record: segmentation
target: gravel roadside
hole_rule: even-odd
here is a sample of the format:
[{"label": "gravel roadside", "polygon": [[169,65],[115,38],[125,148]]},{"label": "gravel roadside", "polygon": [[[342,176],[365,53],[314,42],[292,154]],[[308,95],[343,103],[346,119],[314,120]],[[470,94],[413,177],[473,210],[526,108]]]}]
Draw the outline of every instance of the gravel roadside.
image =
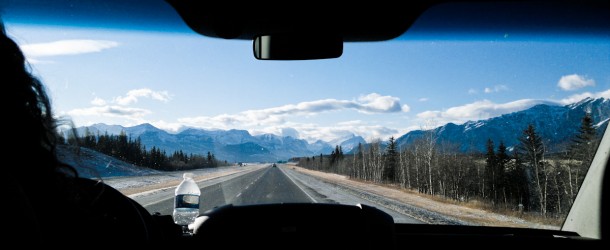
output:
[{"label": "gravel roadside", "polygon": [[335,185],[346,192],[359,195],[362,198],[398,212],[405,213],[425,222],[437,224],[477,225],[484,226],[517,227],[537,228],[546,229],[559,229],[558,227],[531,222],[520,218],[491,212],[480,209],[472,208],[430,199],[412,191],[373,184],[361,181],[357,181],[341,175],[310,170],[292,165],[287,166],[294,171],[314,177]]}]

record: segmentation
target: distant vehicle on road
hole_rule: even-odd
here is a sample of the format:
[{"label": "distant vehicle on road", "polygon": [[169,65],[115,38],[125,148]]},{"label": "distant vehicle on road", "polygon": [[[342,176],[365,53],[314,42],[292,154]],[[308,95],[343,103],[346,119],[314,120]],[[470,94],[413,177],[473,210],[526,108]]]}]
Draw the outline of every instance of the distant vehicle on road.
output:
[{"label": "distant vehicle on road", "polygon": [[273,167],[277,167],[277,166],[274,162],[272,166]]}]

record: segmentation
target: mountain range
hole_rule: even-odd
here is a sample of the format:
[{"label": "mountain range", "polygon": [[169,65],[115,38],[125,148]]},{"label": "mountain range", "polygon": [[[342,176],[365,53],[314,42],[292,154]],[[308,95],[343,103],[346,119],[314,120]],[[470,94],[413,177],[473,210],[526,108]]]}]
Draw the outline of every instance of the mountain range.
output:
[{"label": "mountain range", "polygon": [[[217,158],[231,162],[266,162],[282,160],[286,160],[292,157],[325,154],[330,154],[336,145],[340,145],[344,152],[351,152],[359,143],[366,144],[365,140],[360,136],[352,134],[329,142],[319,140],[312,143],[289,136],[280,136],[272,134],[251,135],[247,130],[208,130],[192,128],[188,128],[178,133],[169,133],[146,123],[131,127],[125,127],[118,125],[108,125],[100,123],[89,126],[76,128],[79,135],[84,135],[86,130],[94,134],[118,134],[122,131],[133,138],[140,137],[142,143],[148,149],[154,146],[171,153],[178,150],[188,153],[205,155],[208,151],[214,153]],[[411,131],[399,137],[396,141],[399,147],[406,147],[429,132],[433,134],[438,142],[445,143],[453,143],[459,146],[463,152],[476,151],[484,152],[487,139],[491,139],[498,145],[501,140],[510,149],[518,144],[518,139],[522,132],[529,124],[533,124],[538,132],[549,145],[556,145],[549,151],[558,150],[577,133],[582,118],[585,112],[590,112],[600,135],[610,119],[610,100],[602,98],[596,99],[587,98],[577,103],[564,106],[540,104],[528,109],[484,120],[471,121],[461,124],[449,123],[428,131],[419,130]]]},{"label": "mountain range", "polygon": [[319,140],[310,144],[306,140],[294,138],[290,136],[280,136],[272,134],[251,135],[247,130],[209,130],[189,128],[175,134],[169,133],[146,123],[130,127],[125,127],[118,125],[110,125],[100,123],[75,129],[79,135],[85,135],[87,130],[95,135],[104,133],[118,135],[123,131],[132,138],[140,138],[143,145],[148,149],[154,146],[170,153],[181,149],[184,153],[205,155],[208,151],[214,153],[216,158],[233,162],[264,162],[284,160],[297,156],[326,154],[330,154],[336,145],[341,145],[345,151],[349,151],[360,143],[365,143],[364,138],[352,134],[334,141],[330,143]]},{"label": "mountain range", "polygon": [[556,152],[565,148],[570,141],[578,132],[582,119],[586,112],[591,113],[598,135],[602,135],[610,117],[610,99],[599,98],[597,99],[587,98],[575,103],[563,106],[540,104],[519,112],[515,112],[484,120],[470,121],[460,125],[449,123],[431,130],[424,131],[420,130],[411,131],[395,140],[399,147],[406,147],[429,132],[441,143],[452,143],[458,145],[463,152],[475,151],[484,152],[488,138],[493,140],[496,146],[502,141],[510,150],[519,143],[518,139],[529,124],[533,125],[538,133],[543,139],[549,152]]}]

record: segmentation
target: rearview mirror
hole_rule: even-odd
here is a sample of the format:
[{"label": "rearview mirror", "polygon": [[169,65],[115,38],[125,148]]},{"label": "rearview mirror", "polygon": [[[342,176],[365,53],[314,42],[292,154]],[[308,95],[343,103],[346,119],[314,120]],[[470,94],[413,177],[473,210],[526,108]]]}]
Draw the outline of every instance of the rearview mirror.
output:
[{"label": "rearview mirror", "polygon": [[253,45],[253,50],[255,58],[261,60],[299,60],[322,59],[337,58],[341,56],[343,51],[343,40],[340,36],[330,35],[303,35],[281,34],[265,35],[255,37]]}]

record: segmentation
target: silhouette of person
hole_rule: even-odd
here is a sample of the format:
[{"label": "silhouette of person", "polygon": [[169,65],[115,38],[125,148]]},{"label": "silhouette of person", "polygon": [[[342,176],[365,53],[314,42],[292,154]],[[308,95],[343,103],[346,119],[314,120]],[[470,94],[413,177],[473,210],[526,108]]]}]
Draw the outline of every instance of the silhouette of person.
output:
[{"label": "silhouette of person", "polygon": [[15,42],[7,36],[4,26],[0,21],[1,30],[0,41],[0,74],[2,93],[0,101],[7,117],[3,122],[4,139],[2,177],[0,192],[0,198],[5,199],[0,206],[0,216],[7,217],[1,222],[5,238],[11,241],[26,243],[37,243],[36,239],[46,242],[64,242],[68,239],[79,241],[93,239],[132,240],[158,240],[170,236],[163,234],[175,230],[164,220],[157,220],[140,205],[111,187],[101,182],[77,177],[78,173],[74,168],[59,161],[55,151],[59,138],[50,102],[42,83],[31,74],[23,53]]}]

